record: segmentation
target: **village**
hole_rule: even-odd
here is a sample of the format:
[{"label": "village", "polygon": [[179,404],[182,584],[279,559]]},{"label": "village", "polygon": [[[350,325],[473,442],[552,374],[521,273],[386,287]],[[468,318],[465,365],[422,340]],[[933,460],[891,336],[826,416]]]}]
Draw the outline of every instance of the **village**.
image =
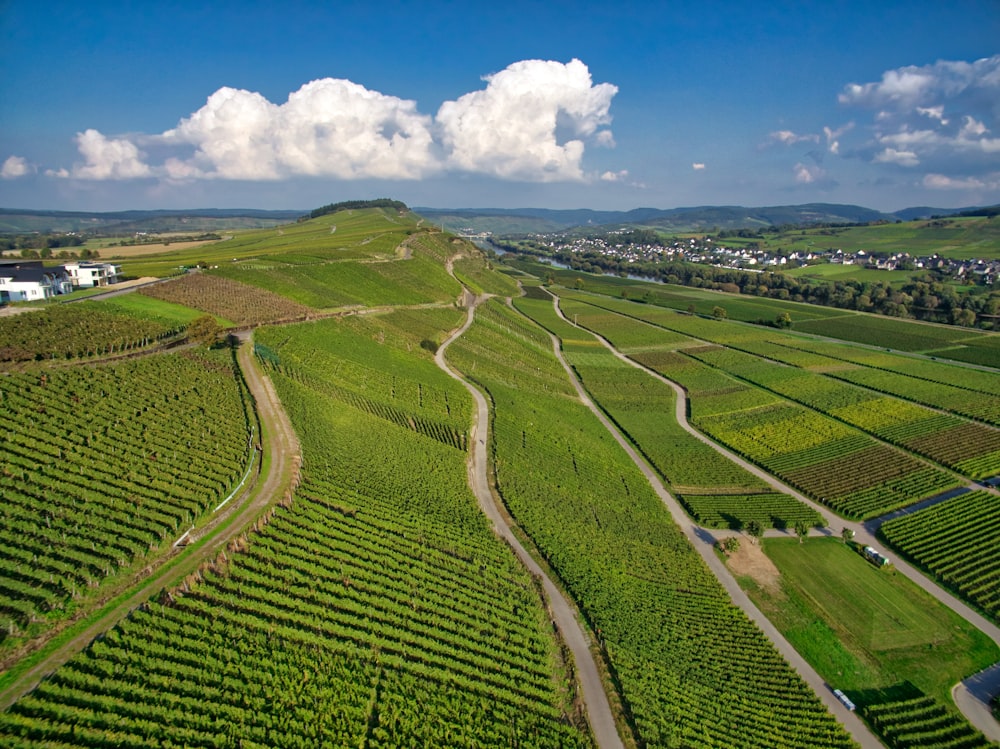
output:
[{"label": "village", "polygon": [[552,253],[566,252],[577,254],[596,253],[619,262],[638,263],[652,263],[684,261],[749,271],[774,271],[820,264],[854,265],[866,269],[892,271],[930,271],[939,277],[953,279],[970,284],[990,286],[1000,278],[1000,260],[968,259],[951,259],[939,255],[915,256],[904,251],[892,253],[842,250],[834,248],[805,251],[774,252],[756,247],[728,247],[714,241],[711,237],[679,239],[669,244],[638,244],[616,241],[616,235],[627,232],[610,232],[606,236],[574,237],[564,234],[535,235],[532,240]]}]

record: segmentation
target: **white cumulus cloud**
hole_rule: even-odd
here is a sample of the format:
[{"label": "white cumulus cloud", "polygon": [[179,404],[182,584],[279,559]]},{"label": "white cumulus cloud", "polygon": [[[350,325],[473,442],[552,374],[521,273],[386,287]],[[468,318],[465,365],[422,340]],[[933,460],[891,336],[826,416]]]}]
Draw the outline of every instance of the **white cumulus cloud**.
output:
[{"label": "white cumulus cloud", "polygon": [[858,146],[853,153],[876,163],[913,166],[919,163],[929,170],[927,186],[935,186],[941,174],[950,173],[957,182],[994,171],[1000,166],[1000,139],[990,137],[990,132],[1000,121],[1000,55],[973,61],[940,61],[926,66],[908,66],[884,72],[880,81],[847,85],[839,96],[842,104],[874,111],[868,142]]},{"label": "white cumulus cloud", "polygon": [[628,170],[621,170],[616,172],[606,171],[600,175],[600,180],[608,182],[620,182],[626,180],[629,174]]},{"label": "white cumulus cloud", "polygon": [[152,170],[143,160],[143,156],[137,144],[125,137],[115,138],[108,138],[95,129],[89,129],[76,135],[78,150],[85,159],[85,163],[75,165],[72,170],[63,169],[46,172],[51,175],[93,180],[131,179],[152,176]]},{"label": "white cumulus cloud", "polygon": [[[593,84],[588,67],[576,58],[568,63],[538,60],[516,62],[499,72],[485,77],[486,87],[441,104],[436,118],[418,111],[416,102],[373,91],[349,80],[326,78],[306,83],[280,105],[253,91],[224,87],[209,96],[205,105],[161,134],[106,136],[94,129],[79,134],[76,142],[85,162],[70,169],[48,170],[49,175],[98,180],[152,177],[180,181],[200,179],[278,180],[296,176],[323,176],[341,179],[417,179],[451,169],[525,181],[585,180],[582,160],[586,143],[613,148],[609,109],[618,87],[607,83]],[[145,152],[160,154],[154,163]]]},{"label": "white cumulus cloud", "polygon": [[994,190],[1000,189],[1000,173],[994,173],[983,178],[973,177],[950,177],[943,174],[931,173],[924,176],[923,183],[926,188],[945,190],[969,190],[973,191]]},{"label": "white cumulus cloud", "polygon": [[692,165],[692,169],[696,171],[701,171],[706,169],[706,164],[701,162],[693,162]]},{"label": "white cumulus cloud", "polygon": [[948,121],[944,116],[944,107],[941,105],[931,107],[917,107],[916,112],[922,115],[938,121],[943,125],[947,125]]},{"label": "white cumulus cloud", "polygon": [[609,107],[618,87],[607,83],[593,85],[589,69],[580,61],[575,59],[566,64],[552,61],[528,60],[515,63],[500,72],[485,77],[487,87],[441,105],[436,117],[449,165],[460,170],[489,174],[501,178],[537,181],[583,180],[584,176],[581,163],[585,147],[584,138],[593,137],[597,143],[607,144],[610,138],[601,128],[610,123]]},{"label": "white cumulus cloud", "polygon": [[430,118],[417,112],[415,103],[369,90],[350,81],[330,78],[309,82],[288,97],[286,104],[274,105],[259,93],[223,87],[210,96],[205,106],[162,135],[163,143],[192,145],[196,148],[193,158],[169,158],[165,164],[168,176],[175,178],[200,177],[251,180],[278,179],[293,175],[330,176],[346,179],[369,177],[412,180],[437,169],[431,153]]},{"label": "white cumulus cloud", "polygon": [[764,145],[772,144],[793,145],[799,143],[806,142],[819,143],[820,136],[816,134],[798,134],[793,131],[787,130],[772,131],[768,137],[768,142]]},{"label": "white cumulus cloud", "polygon": [[874,161],[880,163],[893,163],[902,166],[911,167],[920,164],[919,159],[914,151],[898,150],[887,146],[881,153],[875,154]]},{"label": "white cumulus cloud", "polygon": [[812,184],[821,180],[826,176],[826,172],[820,167],[814,164],[810,165],[798,161],[793,168],[793,172],[795,177],[795,181],[800,184]]},{"label": "white cumulus cloud", "polygon": [[4,161],[0,171],[0,178],[7,179],[15,179],[29,174],[32,170],[32,168],[24,157],[12,155]]}]

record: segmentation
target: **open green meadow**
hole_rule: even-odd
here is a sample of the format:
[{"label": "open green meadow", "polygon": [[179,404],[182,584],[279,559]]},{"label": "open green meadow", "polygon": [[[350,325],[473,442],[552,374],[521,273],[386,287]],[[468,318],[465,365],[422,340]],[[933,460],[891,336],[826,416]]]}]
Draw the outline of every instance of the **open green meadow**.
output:
[{"label": "open green meadow", "polygon": [[924,700],[939,720],[943,717],[956,735],[970,736],[976,742],[954,746],[989,746],[949,707],[951,686],[996,661],[1000,651],[991,640],[893,570],[876,568],[850,546],[833,539],[767,539],[762,549],[780,572],[777,587],[747,578],[739,580],[760,608],[832,687],[843,689],[880,734],[890,734],[902,718],[886,719],[901,698]]}]

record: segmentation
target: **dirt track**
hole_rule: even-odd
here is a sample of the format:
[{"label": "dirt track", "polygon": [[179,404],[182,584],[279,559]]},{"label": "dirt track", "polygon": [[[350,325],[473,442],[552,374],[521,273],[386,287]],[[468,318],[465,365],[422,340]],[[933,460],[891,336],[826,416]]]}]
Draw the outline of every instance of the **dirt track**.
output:
[{"label": "dirt track", "polygon": [[[169,557],[126,598],[105,611],[87,627],[77,632],[21,675],[0,693],[0,710],[6,709],[18,699],[33,689],[47,675],[69,660],[102,633],[111,629],[131,611],[159,594],[162,590],[174,587],[187,575],[197,570],[202,563],[212,560],[271,504],[281,499],[291,487],[299,452],[298,440],[270,382],[257,367],[247,333],[237,355],[249,389],[255,400],[263,432],[261,444],[270,461],[269,471],[244,492],[236,502],[231,503],[190,539],[188,546]],[[198,539],[206,540],[199,546]]]},{"label": "dirt track", "polygon": [[473,321],[475,308],[473,304],[463,326],[439,347],[434,359],[439,367],[465,385],[476,401],[476,415],[472,435],[472,449],[468,465],[469,482],[485,515],[491,520],[498,535],[510,544],[519,559],[533,576],[541,580],[549,608],[550,615],[566,645],[572,652],[588,721],[598,746],[603,749],[623,747],[596,663],[590,650],[590,641],[576,617],[575,611],[552,581],[514,535],[495,503],[490,486],[486,445],[488,438],[489,411],[486,399],[478,389],[448,367],[443,354],[449,344],[467,330]]},{"label": "dirt track", "polygon": [[[882,546],[873,533],[878,524],[853,522],[833,517],[828,510],[699,432],[687,422],[687,396],[682,387],[620,353],[605,339],[591,331],[587,331],[623,361],[672,387],[676,393],[676,418],[682,428],[726,457],[765,481],[776,490],[794,497],[820,514],[826,527],[810,533],[829,536],[834,534],[834,528],[848,528],[855,532],[854,539],[863,545]],[[587,399],[588,403],[647,475],[670,509],[678,523],[694,544],[738,604],[750,614],[750,610],[737,599],[737,593],[757,614],[751,616],[778,645],[775,635],[793,652],[791,647],[770,623],[766,628],[758,618],[767,621],[734,582],[731,574],[717,559],[711,549],[716,540],[713,531],[694,526],[679,504],[666,492],[658,478],[603,416],[602,412]],[[988,707],[991,696],[1000,693],[1000,662],[993,666],[956,684],[952,691],[956,704],[969,721],[991,741],[1000,741],[1000,726]],[[943,589],[903,560],[894,559],[894,566],[902,574],[1000,645],[1000,628]],[[807,680],[838,717],[852,719],[874,740],[874,736],[858,718],[844,709],[825,683],[804,660],[798,659],[816,678]],[[582,397],[587,397],[572,372],[563,361]],[[563,316],[558,304],[558,297],[553,297],[553,303],[558,314],[570,324],[574,324]],[[767,536],[787,536],[788,532],[768,531]],[[778,649],[789,658],[783,646]],[[856,732],[854,737],[864,746]]]},{"label": "dirt track", "polygon": [[[556,337],[552,336],[554,352],[566,371],[581,400],[596,416],[642,472],[681,530],[732,599],[764,633],[793,668],[813,690],[828,709],[838,718],[855,740],[865,749],[881,749],[883,745],[856,714],[847,710],[833,694],[829,686],[760,611],[738,585],[732,575],[714,551],[715,538],[703,529],[693,524],[679,503],[667,490],[657,474],[589,397],[561,352]],[[677,400],[678,421],[686,427],[685,400],[682,389]],[[567,321],[558,306],[558,298],[552,298],[557,314]],[[600,339],[611,350],[621,356],[607,341]],[[677,385],[664,380],[678,389]]]}]

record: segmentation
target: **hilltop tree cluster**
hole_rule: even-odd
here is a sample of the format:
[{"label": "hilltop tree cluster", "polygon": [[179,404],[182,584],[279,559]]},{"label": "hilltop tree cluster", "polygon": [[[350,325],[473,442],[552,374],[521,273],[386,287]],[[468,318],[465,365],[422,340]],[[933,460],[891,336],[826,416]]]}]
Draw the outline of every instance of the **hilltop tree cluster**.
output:
[{"label": "hilltop tree cluster", "polygon": [[345,201],[331,204],[320,207],[310,212],[308,218],[315,218],[345,210],[358,210],[368,208],[390,208],[402,213],[408,210],[406,204],[400,201],[386,198],[369,200],[357,200]]}]

